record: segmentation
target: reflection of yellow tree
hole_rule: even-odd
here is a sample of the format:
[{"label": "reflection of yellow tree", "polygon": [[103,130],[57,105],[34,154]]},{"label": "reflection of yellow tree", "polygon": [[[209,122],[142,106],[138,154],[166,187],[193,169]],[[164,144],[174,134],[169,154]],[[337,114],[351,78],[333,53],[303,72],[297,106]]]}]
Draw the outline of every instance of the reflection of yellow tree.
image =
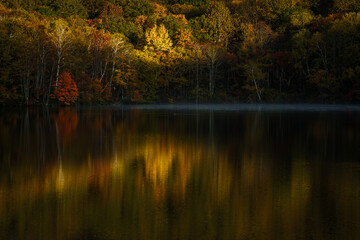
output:
[{"label": "reflection of yellow tree", "polygon": [[[327,239],[318,229],[324,229],[321,212],[315,208],[324,204],[334,204],[334,213],[339,221],[350,219],[355,225],[345,224],[337,227],[341,233],[349,232],[358,237],[360,233],[351,227],[360,224],[360,210],[357,198],[359,191],[358,164],[349,163],[352,171],[344,164],[337,163],[329,164],[329,175],[319,174],[324,168],[319,164],[294,151],[288,156],[292,159],[287,176],[278,176],[278,163],[271,154],[272,147],[263,143],[268,140],[261,113],[248,114],[243,123],[247,128],[243,130],[244,142],[230,141],[225,144],[216,142],[216,134],[201,135],[196,142],[193,135],[184,134],[183,123],[172,127],[178,127],[179,131],[172,132],[163,124],[159,124],[159,119],[146,116],[139,111],[133,111],[131,117],[113,123],[114,118],[110,111],[105,111],[91,119],[89,127],[96,132],[105,131],[103,126],[109,127],[110,141],[104,141],[104,145],[113,145],[112,150],[100,155],[95,154],[86,146],[88,153],[85,159],[78,159],[78,154],[70,151],[78,141],[68,138],[69,144],[64,144],[63,159],[60,172],[56,160],[52,165],[50,160],[41,172],[32,165],[23,165],[13,170],[11,181],[0,174],[0,226],[10,211],[19,222],[19,238],[24,239],[35,238],[40,235],[50,239],[55,231],[59,240],[81,233],[82,229],[92,226],[107,230],[108,238],[116,239],[125,232],[129,238],[145,239],[156,234],[157,239],[168,239],[171,235],[180,239],[195,238],[214,239],[221,234],[221,239],[283,239],[306,238],[309,231],[319,239]],[[319,190],[330,194],[330,203],[321,203],[322,199],[317,197]],[[26,230],[27,222],[39,222],[42,227]],[[69,121],[58,118],[59,132],[67,132],[61,125]],[[58,115],[65,119],[75,119],[78,117],[65,117],[69,112],[64,112]],[[144,131],[144,126],[157,126],[149,131]],[[27,214],[32,211],[38,211],[35,215]],[[56,226],[50,220],[56,219]],[[0,238],[4,238],[2,234],[0,230]],[[7,206],[14,207],[9,210]]]},{"label": "reflection of yellow tree", "polygon": [[[135,159],[144,159],[144,165],[145,175],[138,183],[142,185],[149,182],[154,189],[155,198],[159,200],[164,198],[168,186],[170,183],[175,191],[174,192],[177,196],[183,198],[186,190],[186,185],[191,167],[195,162],[191,159],[191,155],[193,154],[197,155],[195,147],[194,149],[186,143],[179,143],[175,136],[151,135],[153,136],[147,136],[143,143],[139,146],[133,154]],[[175,179],[171,179],[174,173],[177,177]]]}]

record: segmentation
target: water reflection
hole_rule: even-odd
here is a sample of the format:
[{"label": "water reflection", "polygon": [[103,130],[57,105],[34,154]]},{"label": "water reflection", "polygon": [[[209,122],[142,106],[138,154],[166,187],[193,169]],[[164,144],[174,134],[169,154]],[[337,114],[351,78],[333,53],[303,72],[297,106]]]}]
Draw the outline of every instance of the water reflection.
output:
[{"label": "water reflection", "polygon": [[64,108],[60,109],[26,109],[10,111],[1,110],[0,123],[0,239],[354,239],[360,236],[360,168],[358,143],[360,139],[360,114],[356,112],[341,112],[237,111],[229,112],[206,110],[168,110],[95,108],[83,109]]}]

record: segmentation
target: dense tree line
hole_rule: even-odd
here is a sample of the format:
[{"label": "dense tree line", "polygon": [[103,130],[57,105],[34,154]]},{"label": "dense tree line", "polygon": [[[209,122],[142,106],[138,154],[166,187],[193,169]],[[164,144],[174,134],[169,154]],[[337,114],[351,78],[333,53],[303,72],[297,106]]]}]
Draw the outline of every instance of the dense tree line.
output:
[{"label": "dense tree line", "polygon": [[0,103],[46,104],[60,102],[68,105],[74,103],[137,102],[222,101],[297,101],[358,102],[360,97],[360,2],[356,0],[234,0],[218,1],[166,0],[160,1],[138,0],[2,0],[0,4]]}]

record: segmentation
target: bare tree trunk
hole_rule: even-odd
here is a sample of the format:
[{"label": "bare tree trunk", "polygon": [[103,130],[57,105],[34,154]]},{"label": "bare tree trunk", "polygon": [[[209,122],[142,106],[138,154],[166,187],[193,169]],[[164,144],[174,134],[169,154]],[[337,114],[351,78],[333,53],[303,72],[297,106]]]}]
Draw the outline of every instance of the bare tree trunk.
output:
[{"label": "bare tree trunk", "polygon": [[199,89],[199,59],[197,59],[196,74],[196,103],[198,103],[199,95],[198,97]]},{"label": "bare tree trunk", "polygon": [[52,84],[53,74],[54,69],[55,65],[55,61],[52,66],[52,67],[49,80],[48,93],[44,100],[45,100],[45,105],[48,105],[50,97]]},{"label": "bare tree trunk", "polygon": [[320,57],[321,55],[322,62],[327,74],[329,73],[328,66],[328,60],[327,56],[326,49],[323,50],[321,47],[319,41],[318,43],[317,41],[316,46],[319,51]]},{"label": "bare tree trunk", "polygon": [[252,65],[251,71],[252,79],[255,86],[257,95],[260,102],[262,102],[261,95],[261,89],[259,92],[259,90],[256,77],[254,73],[254,68]]},{"label": "bare tree trunk", "polygon": [[211,99],[212,97],[212,90],[213,76],[213,72],[212,74],[213,68],[212,70],[213,66],[211,65],[210,64],[209,73],[209,94]]},{"label": "bare tree trunk", "polygon": [[106,72],[107,66],[107,62],[105,62],[105,66],[103,71],[101,71],[101,74],[100,81],[101,83],[103,79]]},{"label": "bare tree trunk", "polygon": [[212,98],[214,93],[215,79],[215,75],[218,64],[219,55],[218,50],[216,46],[211,46],[206,49],[206,53],[209,71],[209,92],[210,98]]},{"label": "bare tree trunk", "polygon": [[113,59],[112,72],[111,73],[109,85],[110,89],[112,88],[112,81],[114,76],[116,61],[116,54]]},{"label": "bare tree trunk", "polygon": [[57,57],[58,55],[57,66],[56,76],[55,89],[56,89],[58,85],[59,76],[60,72],[60,68],[61,60],[62,55],[60,50],[58,50],[58,52]]},{"label": "bare tree trunk", "polygon": [[61,61],[63,57],[65,52],[68,48],[71,43],[71,33],[67,23],[66,23],[60,19],[61,20],[55,20],[55,25],[56,25],[54,29],[50,34],[51,38],[51,40],[56,49],[57,55],[57,64],[56,77],[55,88],[57,88],[59,79],[61,63]]}]

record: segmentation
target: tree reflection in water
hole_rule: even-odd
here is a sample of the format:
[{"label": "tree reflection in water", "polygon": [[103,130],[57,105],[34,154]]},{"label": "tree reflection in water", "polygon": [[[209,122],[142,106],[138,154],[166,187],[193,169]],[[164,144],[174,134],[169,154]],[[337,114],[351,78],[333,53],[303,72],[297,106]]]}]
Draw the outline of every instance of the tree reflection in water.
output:
[{"label": "tree reflection in water", "polygon": [[359,160],[360,154],[358,149],[360,112],[332,112],[242,111],[229,112],[206,110],[164,110],[93,108],[29,109],[1,112],[0,123],[0,239],[354,239],[360,236],[360,195]]}]

